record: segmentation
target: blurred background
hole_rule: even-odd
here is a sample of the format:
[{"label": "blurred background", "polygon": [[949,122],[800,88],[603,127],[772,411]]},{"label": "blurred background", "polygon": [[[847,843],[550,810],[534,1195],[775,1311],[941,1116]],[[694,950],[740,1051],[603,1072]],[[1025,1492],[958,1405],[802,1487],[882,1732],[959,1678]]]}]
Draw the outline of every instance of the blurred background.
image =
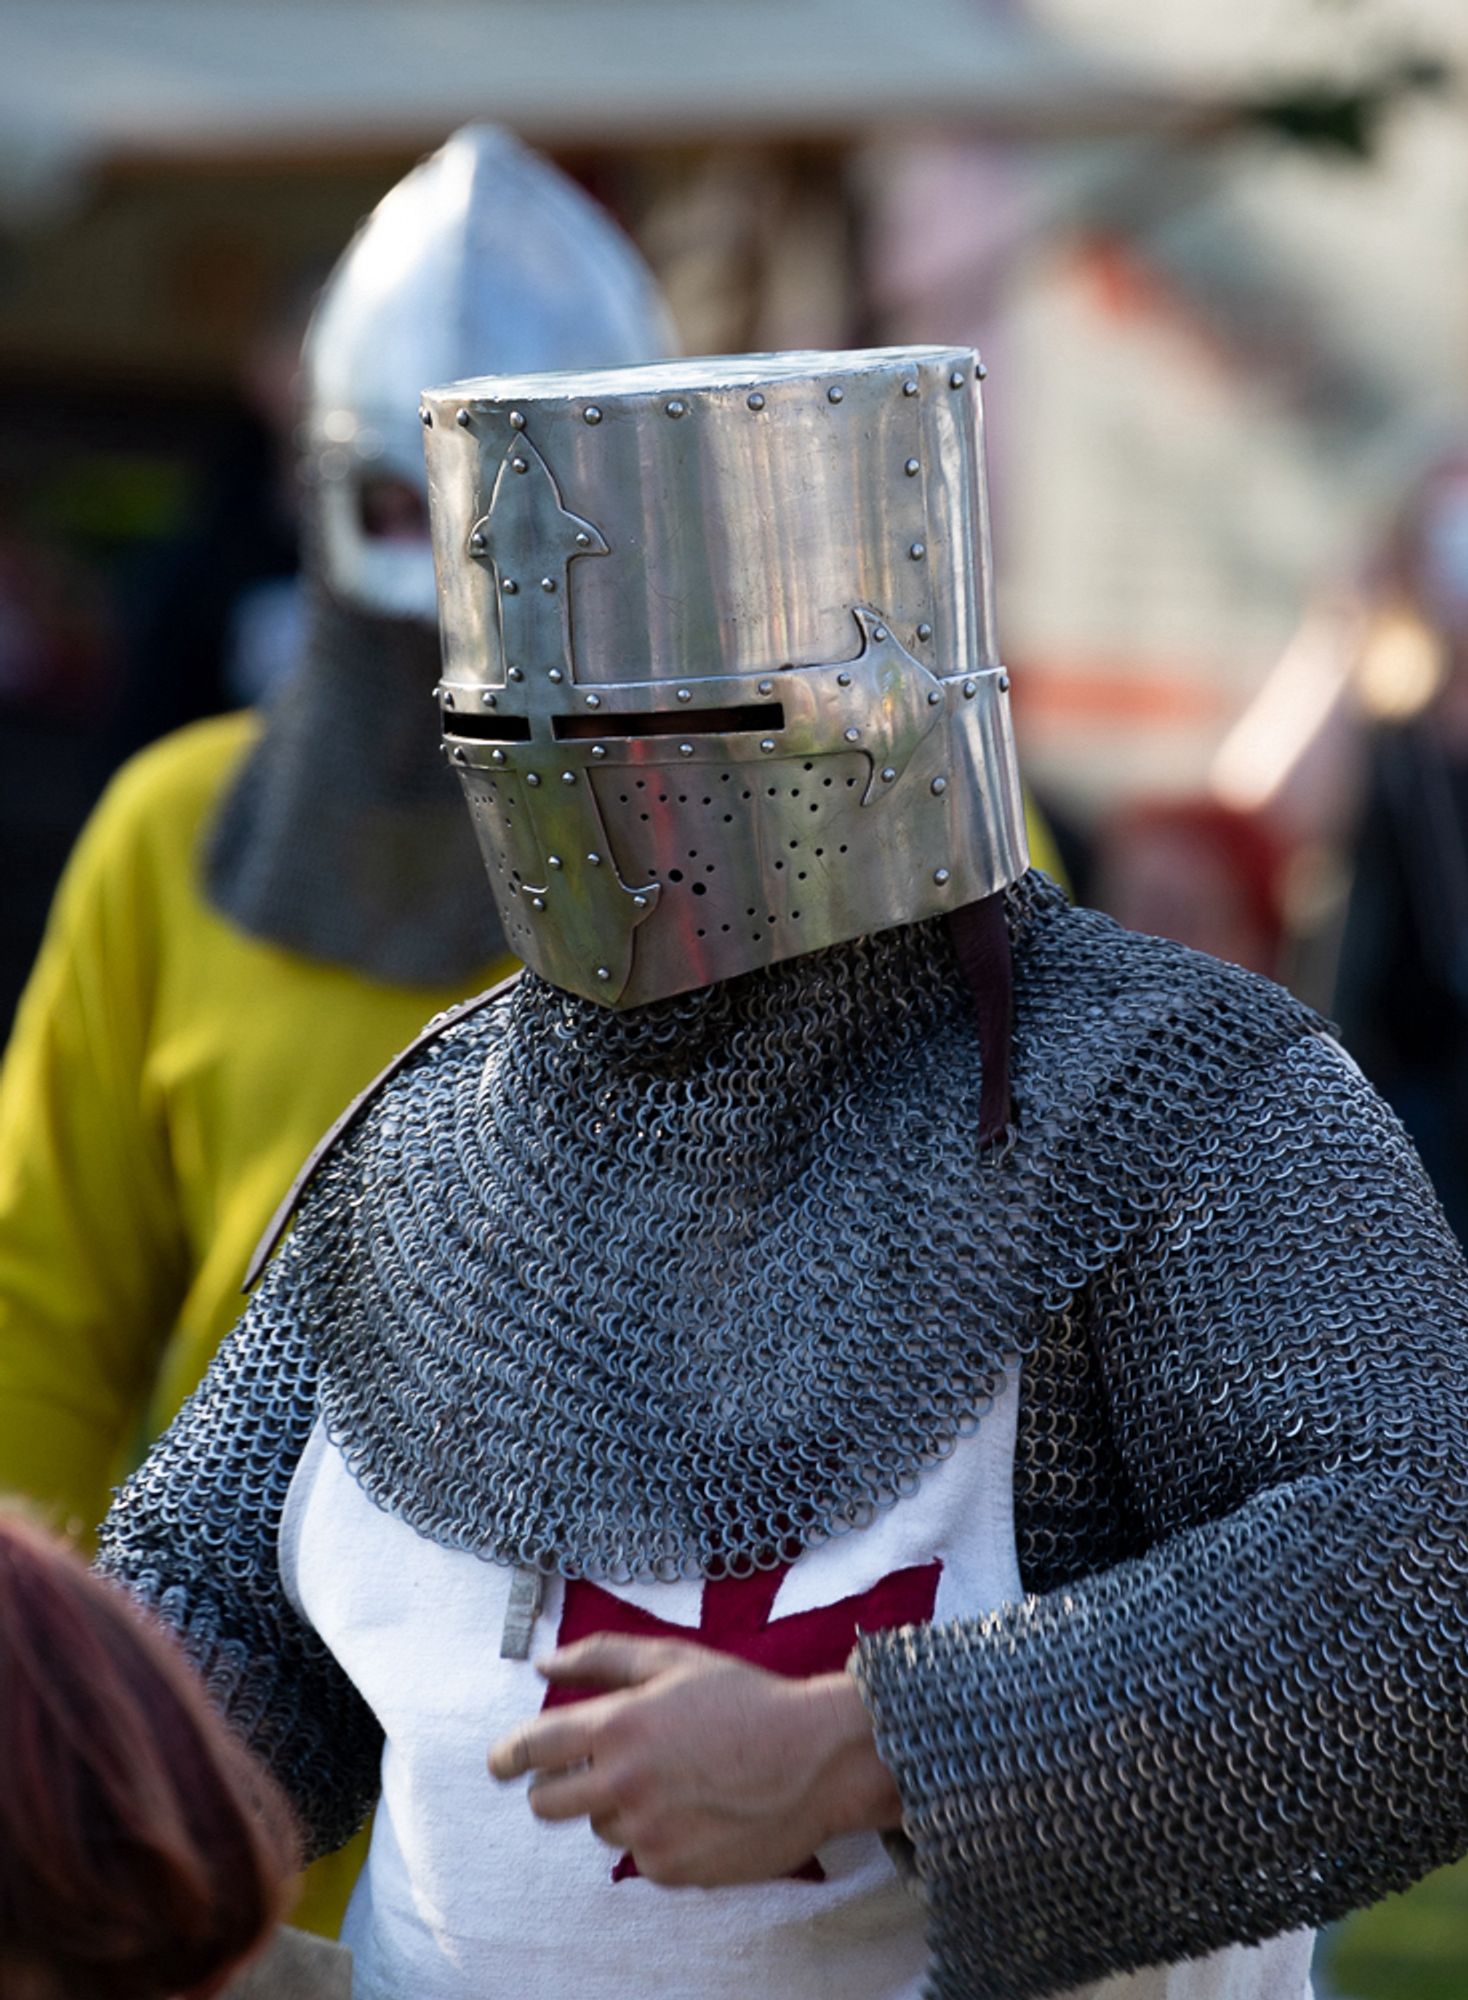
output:
[{"label": "blurred background", "polygon": [[[315,290],[359,219],[410,164],[467,118],[496,119],[547,150],[611,209],[656,269],[689,351],[970,341],[986,356],[1000,618],[1026,766],[1077,891],[1123,918],[1275,973],[1343,1022],[1349,1044],[1408,1120],[1460,1230],[1468,1225],[1468,910],[1468,9],[1455,0],[751,0],[8,0],[0,17],[0,1032],[10,1020],[68,847],[107,776],[127,754],[183,721],[256,700],[290,673],[299,632],[292,443],[295,357]],[[1450,1873],[1331,1942],[1321,1990],[1371,2000],[1462,2000],[1468,1993],[1468,1888]]]}]

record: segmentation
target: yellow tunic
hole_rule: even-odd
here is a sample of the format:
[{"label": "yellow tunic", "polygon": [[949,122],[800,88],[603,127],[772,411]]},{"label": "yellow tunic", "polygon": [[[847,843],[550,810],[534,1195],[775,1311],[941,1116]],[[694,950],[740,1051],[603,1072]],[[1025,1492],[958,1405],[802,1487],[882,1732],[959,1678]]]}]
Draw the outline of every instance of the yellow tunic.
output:
[{"label": "yellow tunic", "polygon": [[[0,1075],[0,1490],[27,1495],[84,1539],[103,1515],[111,1485],[170,1420],[243,1308],[239,1287],[251,1250],[311,1146],[344,1106],[438,1010],[504,976],[512,961],[487,964],[460,987],[401,988],[258,941],[217,915],[201,896],[201,837],[259,725],[238,714],[187,728],[145,751],[119,773],[86,828],[68,866]],[[308,1893],[302,1919],[329,1928],[356,1857]]]},{"label": "yellow tunic", "polygon": [[189,727],[141,754],[118,775],[90,821],[68,866],[0,1077],[0,1486],[38,1499],[85,1532],[100,1519],[121,1458],[166,1426],[242,1309],[239,1282],[255,1242],[311,1146],[346,1103],[439,1009],[503,976],[512,962],[488,964],[460,987],[401,988],[261,942],[217,915],[200,894],[201,835],[258,726],[252,716],[235,715]]}]

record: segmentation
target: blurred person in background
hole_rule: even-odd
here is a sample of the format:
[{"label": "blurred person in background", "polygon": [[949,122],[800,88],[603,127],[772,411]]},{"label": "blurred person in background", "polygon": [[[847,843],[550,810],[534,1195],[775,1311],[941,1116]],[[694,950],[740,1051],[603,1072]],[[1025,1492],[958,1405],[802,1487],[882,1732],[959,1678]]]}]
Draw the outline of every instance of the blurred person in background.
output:
[{"label": "blurred person in background", "polygon": [[[1468,1234],[1468,702],[1468,451],[1461,442],[1438,452],[1410,481],[1377,548],[1350,583],[1322,593],[1271,677],[1220,753],[1214,781],[1227,798],[1270,815],[1317,879],[1317,906],[1304,941],[1310,989],[1341,1023],[1342,1040],[1408,1126],[1457,1236]],[[1348,2000],[1461,2000],[1468,1961],[1468,1867],[1461,1863],[1348,1920],[1323,1941],[1322,1992]]]},{"label": "blurred person in background", "polygon": [[[1362,786],[1362,804],[1346,862],[1350,886],[1340,947],[1334,1007],[1344,1042],[1408,1127],[1459,1240],[1468,1237],[1468,449],[1460,445],[1436,460],[1410,488],[1348,626],[1354,740],[1334,755]],[[1355,1915],[1325,1942],[1327,1991],[1356,2000],[1458,2000],[1468,1980],[1468,1863],[1435,1873],[1410,1892]]]},{"label": "blurred person in background", "polygon": [[1435,463],[1411,492],[1386,546],[1364,630],[1357,679],[1375,720],[1367,738],[1364,802],[1351,850],[1351,883],[1334,1006],[1346,1044],[1411,1132],[1459,1239],[1468,1237],[1468,448]]},{"label": "blurred person in background", "polygon": [[[218,1718],[175,1643],[123,1594],[89,1572],[76,1556],[16,1519],[0,1517],[0,1884],[0,1994],[17,2000],[206,2000],[265,1945],[285,1906],[296,1850],[288,1810],[272,1784]],[[273,1992],[327,1993],[330,1986],[285,1985],[284,1971]],[[301,1941],[309,1959],[316,1942]]]},{"label": "blurred person in background", "polygon": [[[634,362],[668,351],[668,323],[645,267],[610,219],[561,173],[498,130],[468,127],[406,178],[375,210],[328,283],[305,342],[303,405],[307,611],[303,663],[265,710],[200,721],[142,752],[112,782],[70,861],[0,1076],[0,1488],[29,1495],[78,1536],[99,1521],[111,1483],[193,1389],[232,1319],[248,1253],[310,1146],[356,1092],[433,1014],[492,982],[512,963],[484,896],[475,839],[441,759],[432,701],[440,661],[417,396],[424,385],[476,372]],[[316,752],[323,733],[334,746],[326,768]]]}]

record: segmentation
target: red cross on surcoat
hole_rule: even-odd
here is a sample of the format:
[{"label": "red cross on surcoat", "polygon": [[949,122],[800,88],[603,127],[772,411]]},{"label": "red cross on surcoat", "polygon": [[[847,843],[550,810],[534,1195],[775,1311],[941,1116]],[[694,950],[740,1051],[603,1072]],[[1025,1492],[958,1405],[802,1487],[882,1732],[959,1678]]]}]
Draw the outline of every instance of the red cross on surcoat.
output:
[{"label": "red cross on surcoat", "polygon": [[[843,1669],[859,1635],[932,1619],[942,1564],[936,1561],[891,1573],[864,1592],[782,1618],[772,1618],[776,1598],[790,1565],[781,1565],[747,1577],[710,1580],[703,1585],[699,1625],[693,1628],[667,1622],[589,1581],[567,1581],[556,1645],[563,1647],[595,1634],[610,1633],[695,1642],[789,1678],[807,1678]],[[543,1703],[543,1710],[589,1698],[595,1690],[551,1687]],[[633,1856],[624,1853],[613,1869],[614,1882],[638,1874]],[[819,1861],[814,1856],[795,1873],[800,1879],[825,1880]]]}]

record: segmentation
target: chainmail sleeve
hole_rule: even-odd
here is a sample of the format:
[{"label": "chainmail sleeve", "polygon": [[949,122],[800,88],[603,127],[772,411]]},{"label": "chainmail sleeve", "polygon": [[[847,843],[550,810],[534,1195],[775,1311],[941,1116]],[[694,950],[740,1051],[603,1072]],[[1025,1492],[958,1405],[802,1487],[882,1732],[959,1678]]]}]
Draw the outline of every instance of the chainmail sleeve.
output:
[{"label": "chainmail sleeve", "polygon": [[1468,1820],[1468,1270],[1398,1122],[1331,1042],[1311,1037],[1272,1061],[1192,1149],[1145,1234],[1092,1284],[1085,1306],[1125,1490],[1115,1498],[1143,1522],[1145,1553],[973,1622],[913,1628],[863,1641],[853,1667],[900,1790],[930,1913],[934,1995],[1019,2000],[1330,1918],[1405,1884],[1463,1850]]},{"label": "chainmail sleeve", "polygon": [[173,1627],[227,1721],[274,1774],[295,1807],[307,1860],[343,1845],[371,1811],[378,1791],[382,1736],[374,1716],[331,1655],[286,1599],[278,1566],[277,1537],[288,1487],[316,1417],[316,1380],[306,1334],[302,1272],[310,1229],[303,1221],[200,1386],[136,1474],[121,1488],[102,1529],[97,1565]]}]

